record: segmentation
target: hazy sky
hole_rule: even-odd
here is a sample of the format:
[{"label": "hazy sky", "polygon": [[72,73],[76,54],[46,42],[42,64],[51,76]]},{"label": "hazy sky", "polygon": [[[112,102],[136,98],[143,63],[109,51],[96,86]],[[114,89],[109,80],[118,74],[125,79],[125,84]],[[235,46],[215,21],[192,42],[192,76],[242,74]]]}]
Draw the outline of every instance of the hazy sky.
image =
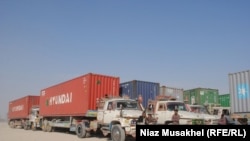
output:
[{"label": "hazy sky", "polygon": [[250,1],[246,0],[0,0],[0,88],[1,92],[0,99],[0,117],[6,117],[9,101],[28,95],[39,95],[41,89],[90,72],[120,77],[121,82],[136,80],[155,82],[171,87],[182,88],[186,90],[200,87],[218,89],[220,94],[229,93],[228,73],[241,71],[250,69]]}]

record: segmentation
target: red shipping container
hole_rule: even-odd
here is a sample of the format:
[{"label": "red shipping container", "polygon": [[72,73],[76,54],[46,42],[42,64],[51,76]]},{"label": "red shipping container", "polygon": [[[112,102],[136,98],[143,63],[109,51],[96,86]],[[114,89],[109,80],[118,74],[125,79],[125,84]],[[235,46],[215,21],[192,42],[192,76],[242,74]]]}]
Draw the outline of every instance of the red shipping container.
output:
[{"label": "red shipping container", "polygon": [[120,78],[118,77],[102,75],[98,74],[88,73],[88,74],[75,78],[41,90],[40,97],[40,115],[43,116],[84,116],[88,110],[96,110],[96,103],[97,99],[105,96],[106,95],[119,96],[119,88]]},{"label": "red shipping container", "polygon": [[33,106],[39,106],[40,98],[40,96],[34,96],[28,95],[30,96],[26,96],[19,99],[14,100],[9,102],[9,107],[8,116],[9,120],[14,119],[28,118],[29,116],[30,111]]}]

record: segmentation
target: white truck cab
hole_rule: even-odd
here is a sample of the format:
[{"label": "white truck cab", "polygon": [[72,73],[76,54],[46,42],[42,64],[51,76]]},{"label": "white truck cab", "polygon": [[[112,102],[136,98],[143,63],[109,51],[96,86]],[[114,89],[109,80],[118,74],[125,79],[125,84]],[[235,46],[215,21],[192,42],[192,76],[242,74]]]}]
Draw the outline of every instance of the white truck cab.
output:
[{"label": "white truck cab", "polygon": [[218,125],[218,122],[220,117],[219,117],[215,115],[210,114],[205,106],[201,105],[195,105],[187,104],[188,111],[199,114],[199,115],[205,119],[205,124],[208,125]]},{"label": "white truck cab", "polygon": [[155,99],[157,100],[149,100],[147,110],[146,108],[147,113],[152,113],[152,114],[156,120],[157,118],[157,124],[171,124],[172,120],[172,115],[174,114],[174,110],[177,109],[178,109],[178,114],[180,115],[180,119],[179,124],[184,125],[200,125],[204,124],[204,117],[203,117],[198,114],[189,112],[184,102],[180,101],[176,101],[175,99],[171,99],[167,97],[163,96],[159,96]]},{"label": "white truck cab", "polygon": [[39,113],[40,109],[38,106],[34,106],[30,109],[29,118],[29,119],[25,121],[24,125],[24,129],[26,130],[30,129],[35,130],[38,128],[41,128],[40,123],[40,117]]},{"label": "white truck cab", "polygon": [[135,138],[136,136],[136,125],[137,119],[141,116],[142,112],[144,109],[140,102],[137,101],[133,99],[129,99],[128,97],[123,98],[117,97],[119,98],[107,98],[101,99],[98,103],[97,118],[98,126],[99,124],[101,130],[104,135],[111,134],[111,137],[113,141],[125,141],[126,136],[131,136]]}]

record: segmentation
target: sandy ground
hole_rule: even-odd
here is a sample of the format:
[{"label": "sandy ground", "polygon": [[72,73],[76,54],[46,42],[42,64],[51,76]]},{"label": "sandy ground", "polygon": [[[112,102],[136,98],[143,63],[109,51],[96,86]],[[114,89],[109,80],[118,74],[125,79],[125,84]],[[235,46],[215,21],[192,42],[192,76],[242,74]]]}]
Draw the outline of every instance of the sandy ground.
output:
[{"label": "sandy ground", "polygon": [[102,137],[104,136],[98,137],[79,138],[74,134],[68,133],[65,131],[46,132],[40,131],[41,130],[36,131],[20,129],[16,129],[10,128],[6,122],[0,122],[0,141],[110,141],[112,140],[108,137]]}]

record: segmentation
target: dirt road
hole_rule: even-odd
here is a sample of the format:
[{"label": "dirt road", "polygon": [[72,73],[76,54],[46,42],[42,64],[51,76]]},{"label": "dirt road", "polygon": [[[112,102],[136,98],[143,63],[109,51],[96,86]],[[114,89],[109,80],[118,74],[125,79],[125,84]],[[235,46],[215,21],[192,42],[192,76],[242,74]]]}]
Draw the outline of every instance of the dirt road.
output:
[{"label": "dirt road", "polygon": [[16,129],[10,128],[6,122],[0,122],[0,141],[111,141],[110,138],[106,137],[95,137],[83,138],[79,138],[74,134],[67,133],[66,131],[45,132],[39,130],[39,131],[26,130],[22,129]]}]

